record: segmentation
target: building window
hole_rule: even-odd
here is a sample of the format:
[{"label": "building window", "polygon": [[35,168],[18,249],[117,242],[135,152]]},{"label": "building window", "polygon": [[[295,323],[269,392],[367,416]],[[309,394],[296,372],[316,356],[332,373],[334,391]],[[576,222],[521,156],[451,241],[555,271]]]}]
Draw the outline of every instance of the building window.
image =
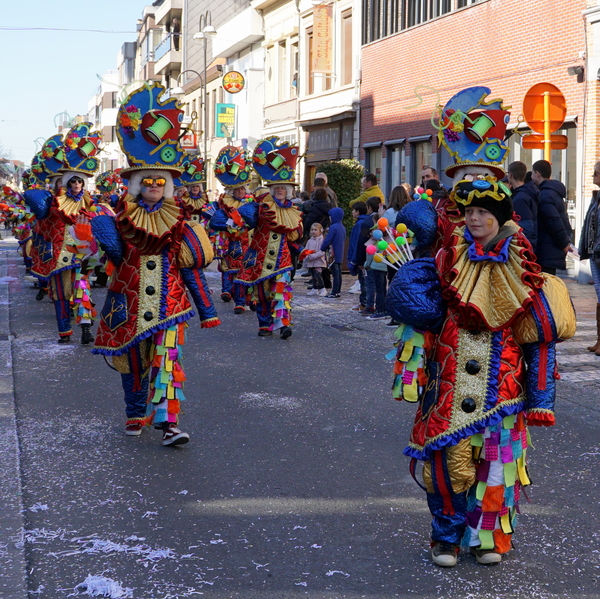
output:
[{"label": "building window", "polygon": [[375,174],[377,177],[378,183],[381,187],[382,159],[382,147],[376,147],[372,148],[365,149],[366,158],[365,165],[366,172]]},{"label": "building window", "polygon": [[280,102],[288,99],[289,82],[288,79],[288,71],[286,40],[285,40],[278,43],[277,47],[278,49],[278,63],[277,67],[278,81],[278,91],[277,100]]},{"label": "building window", "polygon": [[386,146],[386,190],[389,194],[393,188],[399,185],[406,180],[405,173],[405,149],[403,143],[394,143],[396,144]]},{"label": "building window", "polygon": [[293,41],[290,46],[290,63],[291,69],[290,92],[290,98],[296,98],[298,95],[298,82],[299,64],[299,60],[298,41]]},{"label": "building window", "polygon": [[269,105],[276,103],[276,61],[275,46],[268,46],[266,53],[266,76],[267,80],[266,85],[266,103]]},{"label": "building window", "polygon": [[309,96],[314,93],[314,73],[312,72],[313,54],[313,32],[312,28],[306,30],[307,40],[307,73],[307,84],[306,88]]},{"label": "building window", "polygon": [[432,157],[432,145],[430,141],[411,142],[411,174],[412,178],[411,185],[416,186],[421,184],[421,171],[425,165],[431,165]]},{"label": "building window", "polygon": [[340,85],[347,85],[353,82],[353,61],[352,38],[352,11],[347,11],[341,14],[341,68]]},{"label": "building window", "polygon": [[363,27],[362,36],[362,43],[365,44],[447,14],[455,10],[477,3],[481,0],[362,0]]}]

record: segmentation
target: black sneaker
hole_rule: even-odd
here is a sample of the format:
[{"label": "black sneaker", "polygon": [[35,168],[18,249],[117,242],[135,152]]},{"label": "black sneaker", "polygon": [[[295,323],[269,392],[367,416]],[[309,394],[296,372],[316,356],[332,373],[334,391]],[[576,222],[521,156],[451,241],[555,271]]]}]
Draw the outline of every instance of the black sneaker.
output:
[{"label": "black sneaker", "polygon": [[47,294],[47,290],[45,289],[39,289],[35,297],[36,301],[41,301]]},{"label": "black sneaker", "polygon": [[476,559],[479,564],[488,565],[493,565],[497,564],[501,562],[502,558],[501,554],[498,553],[492,550],[483,550],[478,547],[471,547],[470,552]]},{"label": "black sneaker", "polygon": [[66,344],[70,342],[70,335],[66,335],[64,336],[60,336],[58,342],[60,344]]},{"label": "black sneaker", "polygon": [[280,329],[280,337],[283,339],[287,339],[292,336],[292,330],[289,326],[285,326],[281,328]]},{"label": "black sneaker", "polygon": [[338,299],[340,298],[340,294],[336,293],[330,293],[325,296],[323,296],[327,299]]},{"label": "black sneaker", "polygon": [[435,542],[432,548],[431,553],[433,561],[436,565],[443,567],[452,567],[456,565],[459,545],[457,545],[441,541],[439,542]]},{"label": "black sneaker", "polygon": [[230,293],[224,292],[226,293],[222,293],[220,297],[223,302],[227,302],[231,301],[232,297]]},{"label": "black sneaker", "polygon": [[162,442],[162,446],[172,446],[185,444],[189,442],[189,436],[187,433],[180,431],[174,423],[170,423],[163,433]]},{"label": "black sneaker", "polygon": [[388,322],[387,322],[385,326],[393,327],[397,327],[400,326],[401,323],[397,321],[396,322],[393,318]]},{"label": "black sneaker", "polygon": [[258,336],[264,337],[271,336],[273,334],[271,330],[265,329],[259,329],[258,334]]}]

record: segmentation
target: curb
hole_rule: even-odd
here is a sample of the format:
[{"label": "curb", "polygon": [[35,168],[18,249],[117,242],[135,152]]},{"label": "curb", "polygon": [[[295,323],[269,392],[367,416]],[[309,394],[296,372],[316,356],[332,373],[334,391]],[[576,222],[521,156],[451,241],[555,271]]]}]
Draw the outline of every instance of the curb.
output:
[{"label": "curb", "polygon": [[7,250],[0,250],[0,454],[2,458],[2,468],[0,468],[0,504],[4,507],[0,512],[0,561],[2,565],[2,575],[0,579],[0,598],[13,599],[26,599],[28,595],[25,551],[23,539],[24,526],[19,443],[17,432],[15,408],[15,396],[12,355],[12,336],[10,331],[9,310],[10,295],[7,277],[9,259]]}]

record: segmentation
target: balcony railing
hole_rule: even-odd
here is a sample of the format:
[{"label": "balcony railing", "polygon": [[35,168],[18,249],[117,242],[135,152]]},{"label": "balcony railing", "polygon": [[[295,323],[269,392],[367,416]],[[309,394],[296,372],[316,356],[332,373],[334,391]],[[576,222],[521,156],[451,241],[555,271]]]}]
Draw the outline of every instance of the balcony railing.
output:
[{"label": "balcony railing", "polygon": [[154,55],[156,63],[171,50],[179,51],[180,47],[180,42],[181,34],[177,34],[169,33],[154,50]]}]

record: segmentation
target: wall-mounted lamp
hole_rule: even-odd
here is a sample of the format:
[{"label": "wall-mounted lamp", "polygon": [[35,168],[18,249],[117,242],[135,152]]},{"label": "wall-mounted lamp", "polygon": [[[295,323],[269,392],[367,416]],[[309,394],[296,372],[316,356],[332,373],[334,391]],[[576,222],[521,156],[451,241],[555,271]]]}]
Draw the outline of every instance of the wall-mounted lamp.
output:
[{"label": "wall-mounted lamp", "polygon": [[574,76],[576,75],[578,76],[583,75],[584,71],[584,67],[582,65],[578,65],[576,66],[572,66],[567,68],[567,71],[570,76]]}]

